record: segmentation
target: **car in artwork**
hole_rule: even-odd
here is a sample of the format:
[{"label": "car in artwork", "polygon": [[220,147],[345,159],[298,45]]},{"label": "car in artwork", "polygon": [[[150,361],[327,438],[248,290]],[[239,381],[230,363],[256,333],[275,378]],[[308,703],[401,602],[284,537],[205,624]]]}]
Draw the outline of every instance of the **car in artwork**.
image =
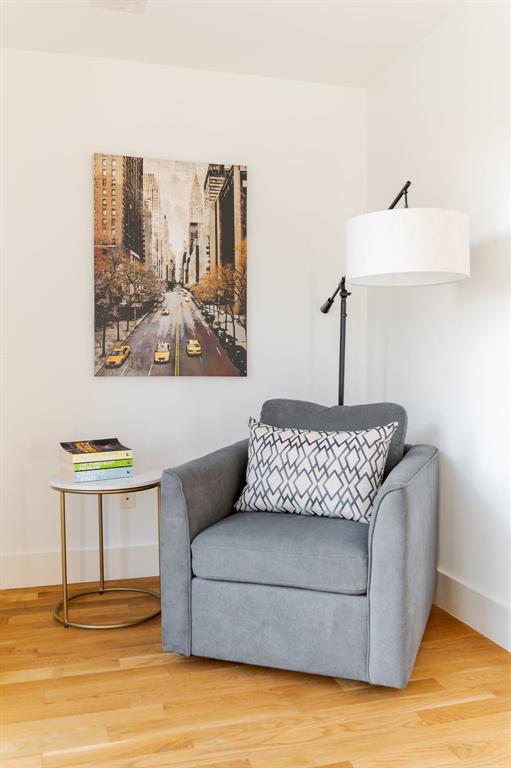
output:
[{"label": "car in artwork", "polygon": [[130,345],[120,345],[122,346],[117,346],[112,349],[106,360],[106,368],[117,368],[123,365],[129,356],[131,351]]},{"label": "car in artwork", "polygon": [[225,349],[228,350],[232,349],[235,345],[235,341],[232,335],[228,334],[228,333],[224,331],[220,334],[219,332],[218,337],[220,342]]},{"label": "car in artwork", "polygon": [[158,341],[155,348],[154,355],[154,364],[166,364],[170,362],[171,356],[171,350],[170,343],[162,341]]},{"label": "car in artwork", "polygon": [[199,341],[195,339],[188,339],[186,345],[186,349],[187,355],[191,357],[194,356],[198,356],[202,355],[202,350],[201,345]]},{"label": "car in artwork", "polygon": [[161,315],[166,316],[170,315],[169,314],[169,309],[166,307],[164,307],[161,311]]},{"label": "car in artwork", "polygon": [[241,376],[246,376],[247,370],[247,356],[246,349],[240,345],[233,345],[228,351],[229,356],[234,365],[239,369]]}]

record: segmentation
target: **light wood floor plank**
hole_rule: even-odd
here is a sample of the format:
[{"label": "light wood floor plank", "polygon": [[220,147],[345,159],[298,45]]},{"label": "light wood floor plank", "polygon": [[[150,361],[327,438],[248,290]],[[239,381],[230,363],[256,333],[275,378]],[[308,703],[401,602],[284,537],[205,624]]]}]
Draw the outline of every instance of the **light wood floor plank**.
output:
[{"label": "light wood floor plank", "polygon": [[[401,691],[351,681],[162,653],[159,620],[124,630],[93,631],[66,629],[52,619],[52,607],[61,597],[57,586],[0,592],[0,686],[2,709],[2,768],[298,768],[498,768],[511,765],[510,723],[511,701],[509,654],[441,610],[434,607],[409,686]],[[89,597],[82,606],[72,606],[74,617],[131,617],[153,605],[149,600],[108,595]],[[136,581],[138,585],[157,587],[154,578]],[[72,592],[84,586],[73,585]]]}]

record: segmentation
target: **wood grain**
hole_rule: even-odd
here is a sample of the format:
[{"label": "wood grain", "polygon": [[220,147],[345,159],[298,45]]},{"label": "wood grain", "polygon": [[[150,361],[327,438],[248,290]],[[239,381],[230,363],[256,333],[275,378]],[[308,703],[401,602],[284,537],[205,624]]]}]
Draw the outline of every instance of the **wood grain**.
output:
[{"label": "wood grain", "polygon": [[[509,654],[438,608],[433,609],[410,684],[401,691],[350,681],[162,653],[159,620],[131,628],[102,631],[66,629],[52,619],[51,608],[60,598],[59,587],[0,591],[0,683],[2,710],[2,768],[154,768],[173,765],[183,768],[494,768],[511,766],[511,667]],[[143,613],[153,605],[148,598],[113,595],[93,596],[72,607],[73,615],[100,621],[114,614],[120,620]],[[132,583],[156,588],[155,579],[141,579]]]}]

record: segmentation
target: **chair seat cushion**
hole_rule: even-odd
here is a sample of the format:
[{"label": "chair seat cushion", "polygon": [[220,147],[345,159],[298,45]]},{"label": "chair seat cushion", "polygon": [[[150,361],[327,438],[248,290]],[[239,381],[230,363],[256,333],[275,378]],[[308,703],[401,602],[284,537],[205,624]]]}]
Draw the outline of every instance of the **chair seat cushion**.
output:
[{"label": "chair seat cushion", "polygon": [[269,585],[293,587],[346,594],[365,594],[367,589],[368,553],[368,526],[347,519],[290,515],[268,512],[236,512],[199,533],[192,542],[192,569],[195,576],[206,579],[256,583]]}]

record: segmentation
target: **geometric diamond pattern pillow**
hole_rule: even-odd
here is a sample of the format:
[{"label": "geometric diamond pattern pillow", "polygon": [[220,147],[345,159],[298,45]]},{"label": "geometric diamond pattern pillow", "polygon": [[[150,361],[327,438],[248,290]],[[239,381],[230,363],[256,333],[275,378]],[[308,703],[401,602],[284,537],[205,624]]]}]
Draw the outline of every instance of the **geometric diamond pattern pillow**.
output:
[{"label": "geometric diamond pattern pillow", "polygon": [[381,482],[391,439],[398,426],[397,422],[364,430],[335,432],[273,427],[250,419],[250,427],[246,484],[235,506],[236,511],[269,511],[331,517],[340,517],[365,523],[369,522],[373,502]]}]

